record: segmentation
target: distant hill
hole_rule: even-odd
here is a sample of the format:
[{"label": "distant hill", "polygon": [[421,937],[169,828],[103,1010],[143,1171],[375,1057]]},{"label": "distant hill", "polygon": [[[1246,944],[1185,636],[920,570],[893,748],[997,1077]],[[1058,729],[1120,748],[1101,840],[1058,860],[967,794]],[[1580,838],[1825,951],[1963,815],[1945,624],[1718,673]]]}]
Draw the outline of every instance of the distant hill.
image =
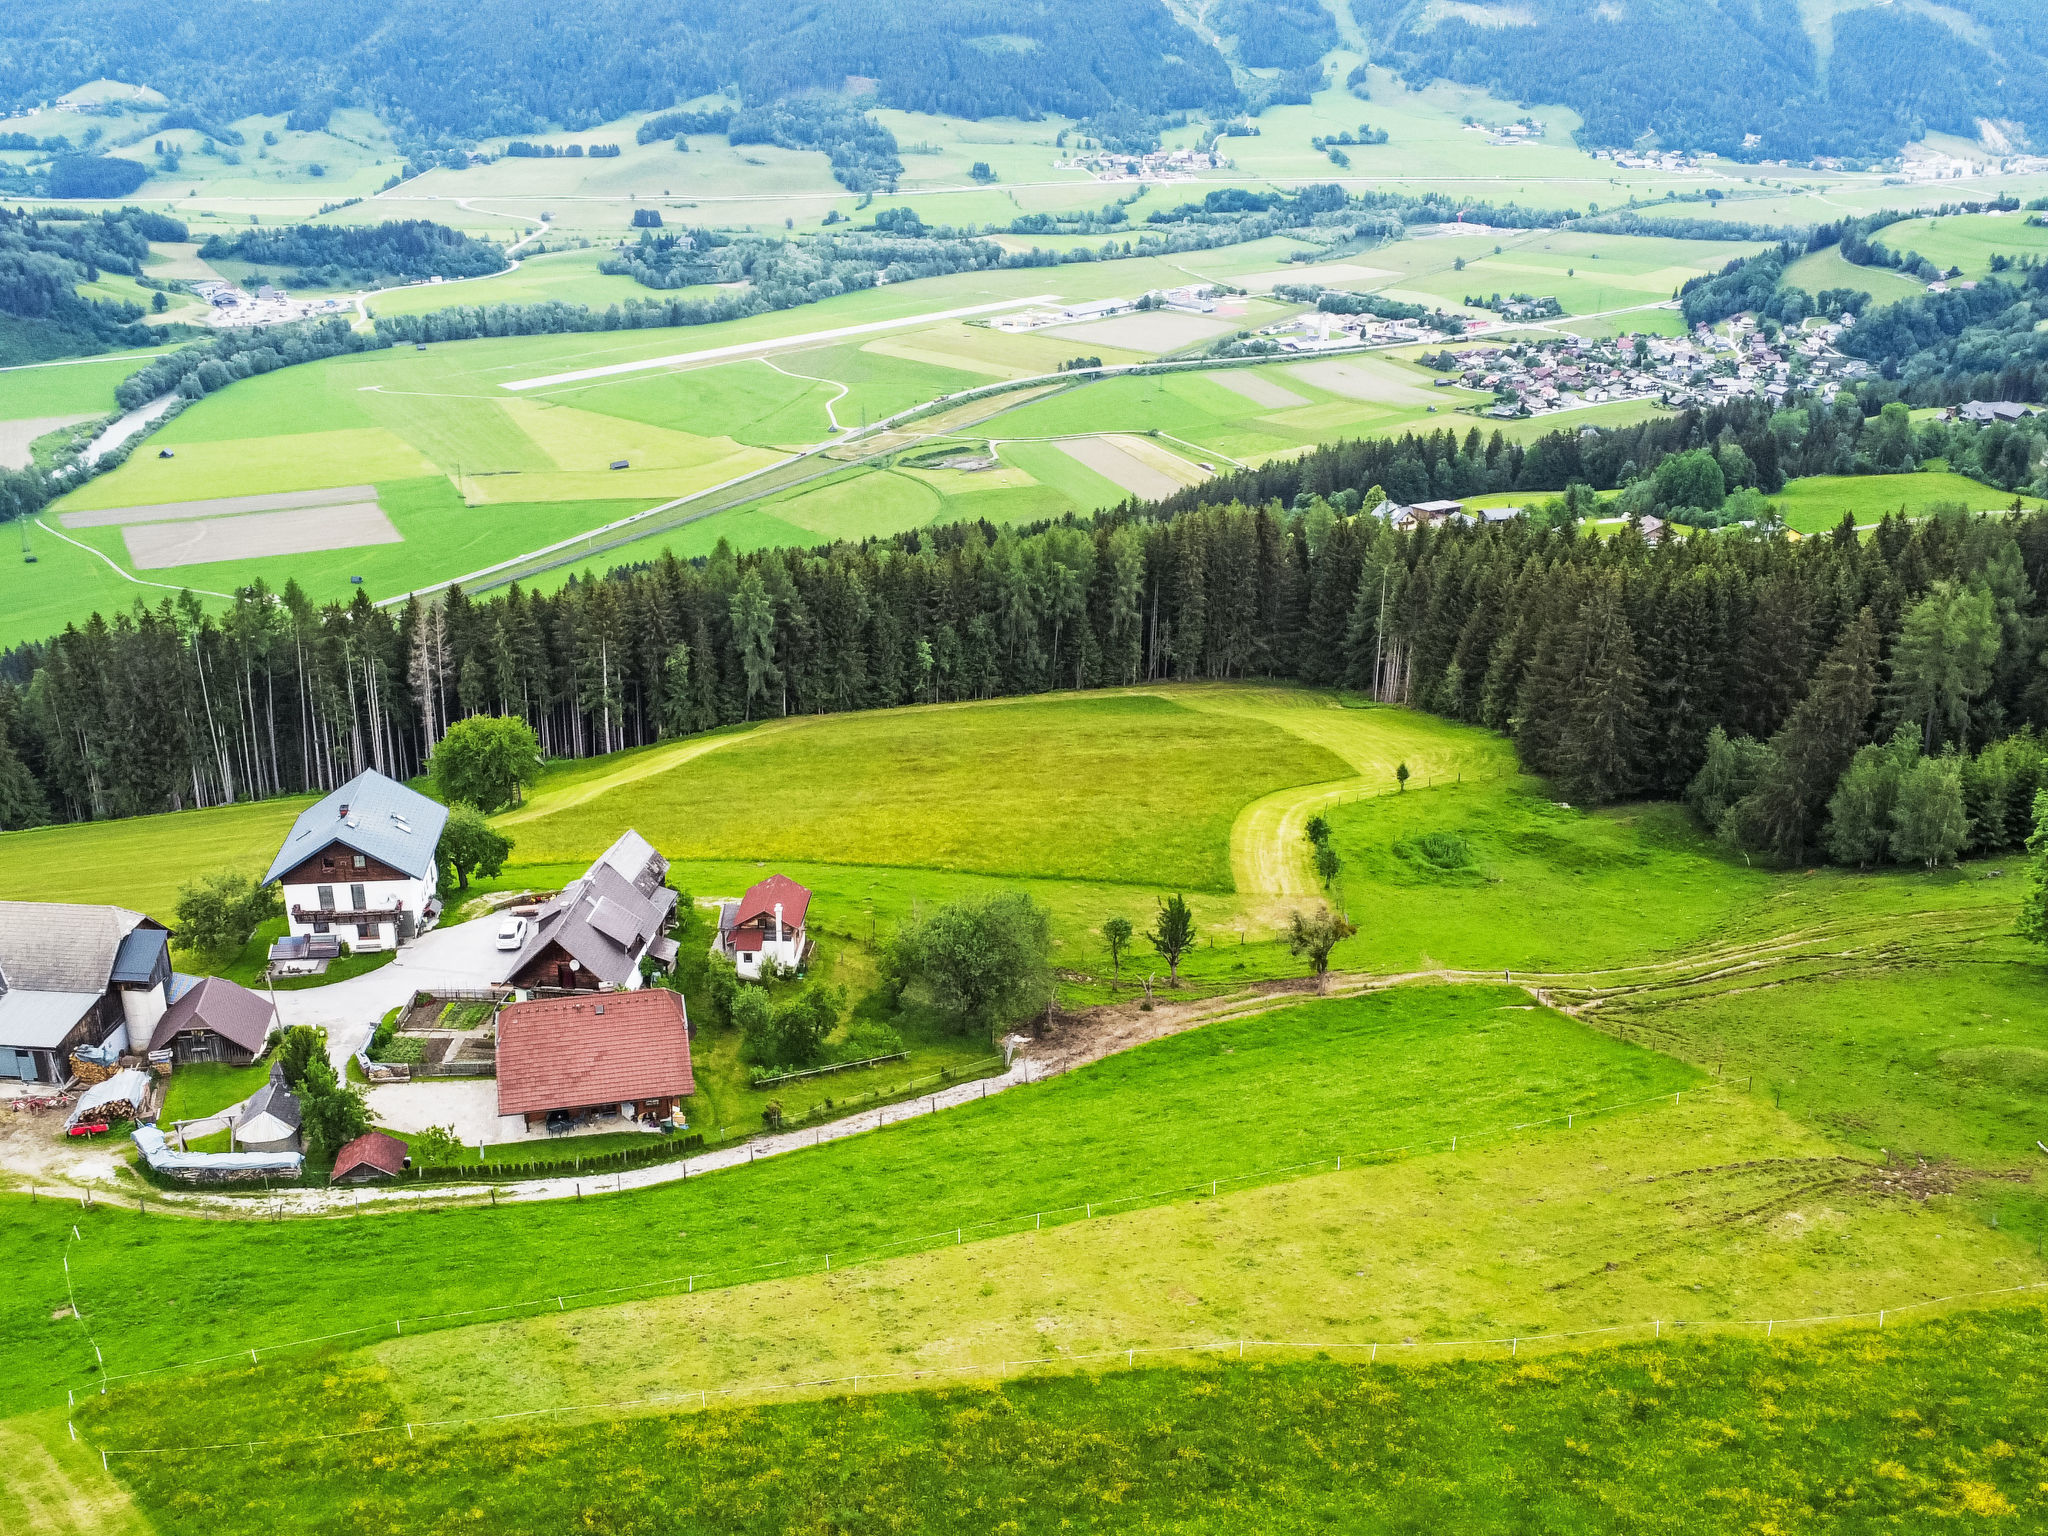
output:
[{"label": "distant hill", "polygon": [[873,79],[882,105],[970,116],[1060,114],[1086,116],[1121,106],[1152,114],[1238,102],[1229,67],[1214,47],[1174,20],[1160,0],[1037,0],[1015,5],[976,0],[830,0],[697,0],[689,6],[598,0],[567,6],[536,0],[356,0],[344,8],[308,0],[184,0],[172,7],[141,0],[15,0],[0,9],[0,107],[45,100],[97,75],[149,85],[205,119],[224,121],[252,113],[295,113],[298,127],[320,126],[336,104],[360,104],[380,111],[412,149],[557,126],[575,130],[737,86],[750,105],[813,89],[841,90],[849,76]]},{"label": "distant hill", "polygon": [[1870,4],[1839,0],[1791,0],[1515,0],[1510,3],[1421,3],[1417,0],[1350,0],[1355,18],[1373,36],[1379,58],[1416,83],[1437,77],[1485,87],[1512,99],[1568,105],[1583,117],[1582,141],[1591,146],[1630,146],[1652,135],[1658,147],[1708,151],[1748,159],[1885,156],[1932,130],[1976,139],[1986,119],[2011,139],[2048,147],[2048,9],[2035,0],[1955,0]]}]

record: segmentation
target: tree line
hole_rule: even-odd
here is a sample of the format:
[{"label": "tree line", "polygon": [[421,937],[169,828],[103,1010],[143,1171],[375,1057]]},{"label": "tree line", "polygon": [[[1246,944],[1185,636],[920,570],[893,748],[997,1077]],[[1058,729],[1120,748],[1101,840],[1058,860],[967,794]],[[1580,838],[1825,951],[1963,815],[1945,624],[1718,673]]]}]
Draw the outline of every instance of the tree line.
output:
[{"label": "tree line", "polygon": [[1481,466],[1511,449],[1445,433],[1386,445],[1359,443],[1269,470],[1271,495],[1140,507],[1024,530],[962,525],[810,551],[786,549],[657,562],[538,591],[377,609],[361,593],[347,606],[252,587],[216,615],[189,596],[92,620],[0,661],[0,822],[123,815],[332,786],[370,765],[402,778],[419,772],[451,724],[475,713],[523,718],[550,755],[585,756],[762,717],[1174,679],[1275,677],[1350,688],[1509,733],[1527,763],[1575,801],[1684,794],[1708,763],[1715,734],[1751,743],[1718,808],[1750,803],[1730,834],[1779,853],[1819,846],[1829,802],[1858,747],[1913,725],[1924,755],[1971,754],[2048,720],[2043,593],[2048,593],[2048,515],[1885,521],[1875,533],[1795,541],[1735,531],[1649,545],[1632,531],[1604,540],[1577,531],[1578,493],[1505,524],[1395,532],[1377,515],[1379,469],[1400,462]]},{"label": "tree line", "polygon": [[132,207],[80,218],[0,208],[0,363],[20,363],[101,350],[112,347],[148,345],[159,339],[144,323],[140,305],[84,299],[76,292],[77,284],[95,282],[104,271],[142,277],[150,240],[184,240],[187,232],[182,222]]}]

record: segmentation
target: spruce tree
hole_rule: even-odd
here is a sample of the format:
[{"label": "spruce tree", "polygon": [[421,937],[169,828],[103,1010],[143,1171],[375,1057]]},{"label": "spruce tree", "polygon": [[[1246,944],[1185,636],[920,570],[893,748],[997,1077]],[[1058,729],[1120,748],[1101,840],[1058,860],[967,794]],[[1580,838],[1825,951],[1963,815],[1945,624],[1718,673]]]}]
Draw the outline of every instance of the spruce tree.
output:
[{"label": "spruce tree", "polygon": [[1809,847],[1825,803],[1866,735],[1866,727],[1876,696],[1879,635],[1874,617],[1866,608],[1844,634],[1816,672],[1809,690],[1785,724],[1769,741],[1769,754],[1756,789],[1730,810],[1726,832],[1741,845],[1796,859]]},{"label": "spruce tree", "polygon": [[1623,612],[1615,583],[1604,583],[1583,619],[1583,663],[1571,695],[1571,709],[1557,744],[1562,783],[1574,799],[1597,804],[1619,799],[1639,787],[1638,752],[1644,704],[1641,669],[1630,624]]}]

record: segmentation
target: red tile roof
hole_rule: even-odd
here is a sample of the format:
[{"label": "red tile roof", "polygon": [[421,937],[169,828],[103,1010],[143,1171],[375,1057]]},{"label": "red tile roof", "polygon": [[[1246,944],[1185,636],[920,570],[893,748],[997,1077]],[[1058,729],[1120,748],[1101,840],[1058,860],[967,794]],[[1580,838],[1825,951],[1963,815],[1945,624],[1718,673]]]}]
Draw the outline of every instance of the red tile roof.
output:
[{"label": "red tile roof", "polygon": [[761,916],[772,920],[776,903],[781,903],[784,909],[783,920],[788,927],[802,927],[812,892],[787,877],[778,874],[758,883],[744,894],[732,924],[735,928]]},{"label": "red tile roof", "polygon": [[581,997],[538,1000],[509,1006],[498,1014],[497,1078],[499,1114],[506,1115],[575,1108],[647,1098],[691,1095],[694,1091],[685,1007],[680,993],[652,987],[630,993],[591,993]]},{"label": "red tile roof", "polygon": [[346,1144],[337,1154],[330,1182],[336,1181],[359,1166],[369,1166],[389,1175],[398,1175],[403,1169],[408,1150],[404,1143],[382,1132],[370,1131]]}]

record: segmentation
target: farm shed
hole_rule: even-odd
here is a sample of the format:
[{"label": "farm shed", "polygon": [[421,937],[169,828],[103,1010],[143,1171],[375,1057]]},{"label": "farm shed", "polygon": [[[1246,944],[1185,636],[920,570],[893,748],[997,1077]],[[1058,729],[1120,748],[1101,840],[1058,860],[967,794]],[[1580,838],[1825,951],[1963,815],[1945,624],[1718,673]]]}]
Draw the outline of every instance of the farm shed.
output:
[{"label": "farm shed", "polygon": [[175,1064],[206,1062],[240,1066],[249,1064],[260,1054],[276,1021],[275,1009],[267,999],[225,978],[207,977],[180,994],[158,1022],[146,1048],[152,1052],[170,1050]]},{"label": "farm shed", "polygon": [[282,1061],[272,1066],[269,1081],[245,1102],[231,1127],[231,1143],[237,1150],[251,1152],[294,1152],[298,1150],[302,1106],[286,1086]]},{"label": "farm shed", "polygon": [[70,1055],[81,1048],[103,1048],[110,1058],[147,1035],[167,1006],[170,977],[167,930],[141,913],[116,906],[0,901],[0,1078],[59,1084],[71,1077]]},{"label": "farm shed", "polygon": [[397,1176],[409,1163],[406,1144],[382,1132],[370,1131],[344,1145],[337,1154],[330,1182],[359,1185]]},{"label": "farm shed", "polygon": [[552,1113],[618,1115],[632,1120],[669,1118],[680,1100],[694,1094],[687,1016],[682,995],[664,988],[648,988],[634,992],[545,999],[512,1005],[498,1014],[497,1083],[499,1116],[523,1115],[529,1127],[541,1127]]}]

